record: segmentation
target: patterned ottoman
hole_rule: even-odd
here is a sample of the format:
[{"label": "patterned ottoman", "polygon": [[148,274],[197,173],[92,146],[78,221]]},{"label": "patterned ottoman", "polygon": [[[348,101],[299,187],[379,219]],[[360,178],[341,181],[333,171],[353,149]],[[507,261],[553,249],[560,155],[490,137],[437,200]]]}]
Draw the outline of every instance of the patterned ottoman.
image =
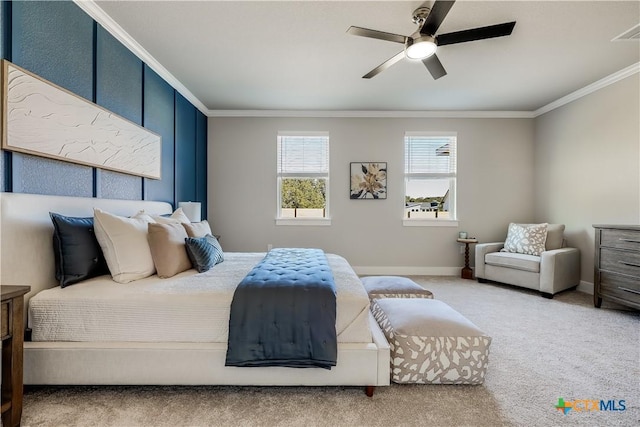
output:
[{"label": "patterned ottoman", "polygon": [[433,294],[410,279],[398,276],[371,276],[360,278],[371,300],[378,298],[433,298]]},{"label": "patterned ottoman", "polygon": [[377,299],[372,302],[372,313],[383,331],[390,345],[391,353],[391,380],[396,383],[467,384],[483,384],[487,367],[491,338],[463,316],[441,301],[421,298],[392,298],[388,299]]}]

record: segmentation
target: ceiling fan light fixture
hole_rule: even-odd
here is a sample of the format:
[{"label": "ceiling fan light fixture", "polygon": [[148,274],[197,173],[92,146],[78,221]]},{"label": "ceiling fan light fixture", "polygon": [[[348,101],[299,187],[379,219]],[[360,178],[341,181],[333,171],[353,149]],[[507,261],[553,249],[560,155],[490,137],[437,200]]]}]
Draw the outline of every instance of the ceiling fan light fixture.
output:
[{"label": "ceiling fan light fixture", "polygon": [[426,35],[414,39],[408,38],[406,42],[405,49],[405,55],[408,59],[421,60],[427,58],[431,56],[435,53],[437,49],[437,45],[434,38],[430,36]]}]

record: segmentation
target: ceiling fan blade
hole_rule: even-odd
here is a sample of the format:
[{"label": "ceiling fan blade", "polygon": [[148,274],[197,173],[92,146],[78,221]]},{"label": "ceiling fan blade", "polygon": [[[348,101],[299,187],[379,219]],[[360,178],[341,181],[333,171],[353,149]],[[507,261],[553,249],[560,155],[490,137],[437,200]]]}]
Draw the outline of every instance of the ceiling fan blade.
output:
[{"label": "ceiling fan blade", "polygon": [[370,79],[388,68],[403,59],[405,55],[403,50],[388,60],[384,62],[377,67],[371,71],[362,77],[366,79]]},{"label": "ceiling fan blade", "polygon": [[404,44],[407,38],[407,37],[401,35],[379,31],[355,26],[351,26],[347,31],[347,33],[358,36],[372,38]]},{"label": "ceiling fan blade", "polygon": [[431,57],[426,58],[422,61],[432,76],[434,80],[436,80],[446,75],[447,73],[439,59],[435,53]]},{"label": "ceiling fan blade", "polygon": [[454,44],[497,37],[506,36],[511,34],[516,23],[515,21],[506,23],[471,29],[438,35],[436,38],[437,44],[439,46]]},{"label": "ceiling fan blade", "polygon": [[421,29],[420,28],[420,33],[424,35],[429,35],[433,36],[436,32],[449,12],[451,8],[455,2],[455,0],[436,0],[432,7],[430,12],[425,21]]}]

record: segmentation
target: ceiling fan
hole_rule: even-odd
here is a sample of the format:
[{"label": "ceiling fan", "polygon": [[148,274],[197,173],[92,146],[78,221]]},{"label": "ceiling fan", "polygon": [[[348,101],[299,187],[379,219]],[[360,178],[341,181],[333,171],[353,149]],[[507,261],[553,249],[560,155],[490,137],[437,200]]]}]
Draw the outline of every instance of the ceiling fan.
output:
[{"label": "ceiling fan", "polygon": [[424,5],[416,9],[413,14],[413,22],[418,25],[418,30],[410,36],[406,36],[359,27],[352,26],[346,31],[350,34],[404,44],[404,50],[381,64],[362,77],[370,79],[404,58],[422,61],[434,79],[442,78],[447,73],[436,54],[437,47],[453,44],[498,37],[510,35],[516,23],[516,21],[442,34],[436,36],[436,32],[454,4],[456,0],[436,0],[431,8]]}]

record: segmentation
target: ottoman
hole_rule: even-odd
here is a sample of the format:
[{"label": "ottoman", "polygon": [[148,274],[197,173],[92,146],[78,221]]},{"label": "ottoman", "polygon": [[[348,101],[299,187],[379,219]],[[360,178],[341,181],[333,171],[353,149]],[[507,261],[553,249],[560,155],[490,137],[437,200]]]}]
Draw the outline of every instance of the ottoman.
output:
[{"label": "ottoman", "polygon": [[398,276],[371,276],[360,278],[371,300],[378,298],[433,298],[433,294],[410,279]]},{"label": "ottoman", "polygon": [[487,370],[491,338],[462,315],[443,302],[431,299],[417,298],[387,298],[372,301],[372,312],[390,344],[391,358],[391,380],[396,383],[443,384],[482,384]]}]

